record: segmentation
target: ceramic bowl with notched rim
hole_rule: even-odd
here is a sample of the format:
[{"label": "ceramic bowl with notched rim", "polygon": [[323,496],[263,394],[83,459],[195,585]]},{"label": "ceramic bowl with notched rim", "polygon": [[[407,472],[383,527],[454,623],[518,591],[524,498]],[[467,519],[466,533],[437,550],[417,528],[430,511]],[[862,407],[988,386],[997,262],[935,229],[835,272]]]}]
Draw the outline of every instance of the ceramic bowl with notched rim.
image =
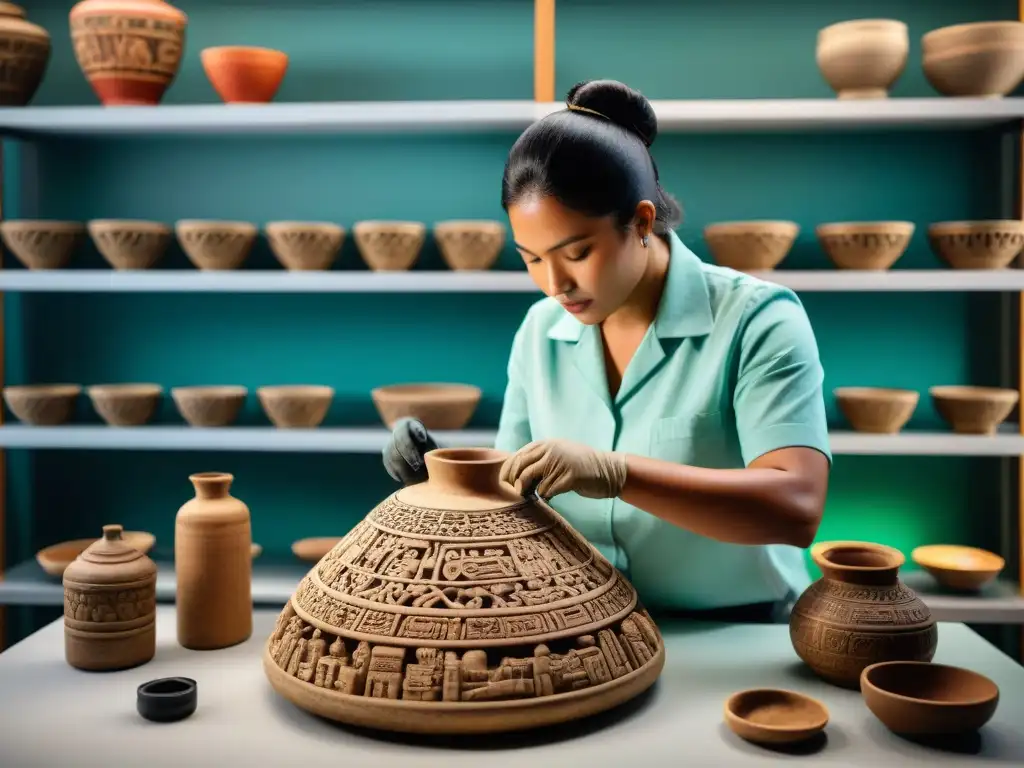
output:
[{"label": "ceramic bowl with notched rim", "polygon": [[748,741],[765,744],[786,744],[804,741],[815,736],[825,728],[829,720],[828,710],[820,701],[796,692],[780,689],[750,689],[733,694],[726,702],[724,714],[727,724],[734,733]]}]

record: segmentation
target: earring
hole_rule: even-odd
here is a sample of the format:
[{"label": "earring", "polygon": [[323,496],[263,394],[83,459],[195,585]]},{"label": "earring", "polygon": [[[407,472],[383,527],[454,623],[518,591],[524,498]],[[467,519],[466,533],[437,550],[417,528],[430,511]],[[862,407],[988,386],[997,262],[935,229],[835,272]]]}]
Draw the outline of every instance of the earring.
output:
[{"label": "earring", "polygon": [[641,237],[641,241],[642,247],[647,248],[649,243],[649,239],[648,235],[644,235]]}]

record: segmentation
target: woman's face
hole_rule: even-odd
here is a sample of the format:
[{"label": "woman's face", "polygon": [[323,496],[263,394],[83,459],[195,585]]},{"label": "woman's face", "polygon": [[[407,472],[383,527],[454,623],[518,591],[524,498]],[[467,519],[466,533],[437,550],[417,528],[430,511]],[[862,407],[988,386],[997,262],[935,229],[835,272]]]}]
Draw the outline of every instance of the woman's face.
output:
[{"label": "woman's face", "polygon": [[508,214],[515,243],[535,284],[547,295],[556,299],[581,322],[588,325],[600,323],[622,306],[640,281],[646,269],[648,250],[641,245],[641,231],[650,232],[650,224],[644,225],[646,211],[643,202],[638,210],[639,221],[625,230],[617,225],[614,217],[592,218],[569,209],[551,196],[532,196],[509,207]]}]

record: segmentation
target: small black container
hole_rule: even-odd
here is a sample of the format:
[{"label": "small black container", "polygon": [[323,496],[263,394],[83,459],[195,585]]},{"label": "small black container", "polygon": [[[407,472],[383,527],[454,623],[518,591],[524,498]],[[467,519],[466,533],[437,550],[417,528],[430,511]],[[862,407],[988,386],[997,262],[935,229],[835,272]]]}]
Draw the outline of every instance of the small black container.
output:
[{"label": "small black container", "polygon": [[184,677],[170,677],[150,681],[140,685],[137,691],[137,710],[143,718],[157,722],[172,722],[184,719],[193,714],[197,706],[197,684],[195,680]]}]

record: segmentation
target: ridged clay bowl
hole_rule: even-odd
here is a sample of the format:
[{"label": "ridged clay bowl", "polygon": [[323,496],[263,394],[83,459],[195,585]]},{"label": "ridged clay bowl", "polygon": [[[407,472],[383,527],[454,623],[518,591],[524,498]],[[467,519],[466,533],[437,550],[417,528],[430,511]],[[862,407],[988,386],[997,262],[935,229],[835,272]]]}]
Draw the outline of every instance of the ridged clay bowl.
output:
[{"label": "ridged clay bowl", "polygon": [[436,223],[432,229],[444,262],[453,270],[487,270],[493,266],[500,254],[505,242],[507,234],[505,225],[499,221],[481,220],[450,220]]},{"label": "ridged clay bowl", "polygon": [[440,383],[411,383],[385,386],[376,388],[371,391],[372,400],[382,420],[390,430],[400,418],[409,417],[417,419],[429,430],[457,430],[466,426],[474,414],[482,395],[481,389],[473,385]]},{"label": "ridged clay bowl", "polygon": [[1014,220],[983,220],[979,221],[957,221],[932,223],[928,229],[929,243],[934,253],[952,269],[1002,269],[1008,267],[1024,247],[1024,221]]},{"label": "ridged clay bowl", "polygon": [[318,426],[324,421],[333,399],[335,392],[333,387],[317,385],[282,385],[280,386],[265,386],[257,389],[257,397],[268,419],[278,428],[313,428]]},{"label": "ridged clay bowl", "polygon": [[936,91],[946,96],[1000,98],[1014,90],[1024,78],[1024,23],[1017,21],[992,21],[953,25],[933,30],[922,36],[922,66],[926,77]]},{"label": "ridged clay bowl", "polygon": [[288,69],[289,57],[285,52],[269,48],[248,46],[222,46],[203,49],[200,53],[201,62],[205,73],[214,89],[225,103],[267,103],[273,100],[278,91]]},{"label": "ridged clay bowl", "polygon": [[76,402],[82,390],[81,386],[74,384],[36,384],[4,387],[3,396],[8,407],[18,420],[26,424],[37,426],[54,426],[66,423],[73,415]]},{"label": "ridged clay bowl", "polygon": [[313,537],[294,541],[290,547],[294,555],[301,560],[309,562],[319,562],[340,541],[342,537]]},{"label": "ridged clay bowl", "polygon": [[94,385],[87,388],[87,394],[91,401],[94,409],[104,422],[111,426],[139,426],[148,423],[152,418],[163,394],[162,386],[150,383],[127,383]]},{"label": "ridged clay bowl", "polygon": [[[36,553],[36,561],[49,576],[58,577],[63,575],[65,569],[83,552],[98,539],[95,538],[86,538],[62,542],[46,547]],[[144,554],[148,553],[155,544],[155,536],[149,532],[137,531],[123,531],[121,535],[124,542],[135,549]]]},{"label": "ridged clay bowl", "polygon": [[188,259],[200,270],[231,270],[239,268],[249,256],[258,233],[257,226],[249,222],[206,220],[184,220],[176,222],[175,229],[178,240]]},{"label": "ridged clay bowl", "polygon": [[816,229],[816,235],[824,251],[835,266],[841,269],[868,270],[887,270],[903,255],[910,243],[916,226],[910,222],[891,221],[887,222],[848,222],[821,224]]},{"label": "ridged clay bowl", "polygon": [[145,270],[156,266],[164,256],[172,239],[172,228],[162,222],[137,220],[92,220],[87,223],[88,231],[97,249],[106,262],[116,270]]},{"label": "ridged clay bowl", "polygon": [[874,99],[887,97],[890,89],[906,69],[909,51],[908,27],[904,22],[890,19],[862,19],[840,22],[821,29],[817,36],[816,61],[822,75],[840,99]]},{"label": "ridged clay bowl", "polygon": [[79,222],[23,219],[0,222],[0,239],[22,265],[31,270],[47,270],[62,269],[69,264],[75,251],[81,246],[85,239],[87,230],[85,225]]},{"label": "ridged clay bowl", "polygon": [[781,263],[792,247],[799,232],[799,225],[789,221],[739,221],[710,224],[704,228],[704,238],[716,264],[744,272],[774,269]]},{"label": "ridged clay bowl", "polygon": [[360,255],[372,271],[408,271],[415,263],[423,247],[426,235],[426,225],[418,222],[386,221],[361,221],[353,225],[353,233]]},{"label": "ridged clay bowl", "polygon": [[855,431],[879,434],[894,434],[899,432],[911,418],[919,401],[919,393],[911,390],[869,387],[841,387],[834,390],[837,406]]},{"label": "ridged clay bowl", "polygon": [[244,386],[216,386],[192,386],[172,388],[171,395],[178,411],[182,417],[189,425],[197,427],[217,427],[228,426],[236,421],[249,391]]},{"label": "ridged clay bowl", "polygon": [[949,589],[960,591],[978,591],[997,577],[1005,567],[1005,560],[997,554],[982,549],[966,546],[937,544],[916,547],[911,553],[912,561],[927,572],[941,585]]},{"label": "ridged clay bowl", "polygon": [[330,269],[336,260],[344,242],[346,232],[344,228],[332,223],[318,222],[278,221],[266,224],[264,229],[271,251],[282,266],[291,271],[314,271]]},{"label": "ridged clay bowl", "polygon": [[942,418],[949,424],[955,433],[966,434],[994,434],[1002,423],[1008,418],[1019,398],[1019,394],[1016,390],[1001,388],[950,385],[930,387],[929,391],[934,407]]}]

